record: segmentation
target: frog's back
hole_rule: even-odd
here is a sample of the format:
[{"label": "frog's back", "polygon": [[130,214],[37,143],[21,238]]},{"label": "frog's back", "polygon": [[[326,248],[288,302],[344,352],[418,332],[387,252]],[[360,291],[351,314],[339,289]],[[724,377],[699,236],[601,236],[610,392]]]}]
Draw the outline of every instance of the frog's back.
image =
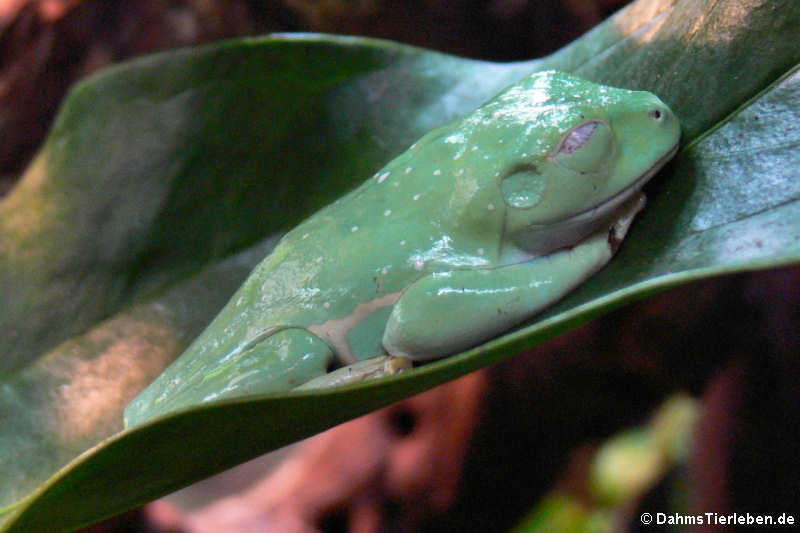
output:
[{"label": "frog's back", "polygon": [[368,303],[400,291],[422,273],[410,259],[425,243],[417,236],[422,235],[417,218],[392,207],[391,201],[374,178],[317,213],[286,234],[273,251],[256,268],[232,298],[218,319],[222,324],[234,319],[242,326],[242,341],[279,327],[308,327],[350,315],[359,304]]}]

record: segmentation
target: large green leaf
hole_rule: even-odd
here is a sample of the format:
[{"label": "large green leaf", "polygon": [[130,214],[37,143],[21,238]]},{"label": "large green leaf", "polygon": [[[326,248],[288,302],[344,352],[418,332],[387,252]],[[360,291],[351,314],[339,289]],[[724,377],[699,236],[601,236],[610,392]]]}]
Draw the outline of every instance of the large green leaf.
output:
[{"label": "large green leaf", "polygon": [[[543,60],[509,64],[479,62],[367,39],[318,36],[288,36],[236,41],[153,56],[111,69],[78,85],[69,96],[46,143],[20,183],[0,205],[0,502],[4,532],[69,529],[127,509],[242,461],[509,356],[622,303],[700,277],[800,261],[800,128],[800,76],[794,69],[800,58],[800,4],[791,0],[640,0],[567,48]],[[615,260],[596,277],[537,320],[483,346],[396,377],[323,392],[250,398],[196,408],[123,432],[120,411],[198,333],[281,232],[351,188],[428,129],[465,113],[523,74],[548,68],[567,70],[599,82],[654,91],[678,113],[683,125],[683,150],[647,190],[650,201]]]}]

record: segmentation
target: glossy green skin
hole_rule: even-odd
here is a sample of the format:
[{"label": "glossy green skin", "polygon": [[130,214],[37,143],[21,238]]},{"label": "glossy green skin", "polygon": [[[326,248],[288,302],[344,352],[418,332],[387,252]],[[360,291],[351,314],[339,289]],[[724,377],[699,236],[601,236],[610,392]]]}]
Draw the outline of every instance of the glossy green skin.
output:
[{"label": "glossy green skin", "polygon": [[[287,390],[325,373],[331,367],[385,354],[424,359],[446,356],[499,334],[544,307],[595,272],[612,256],[607,234],[618,206],[640,188],[645,178],[674,152],[679,136],[678,122],[666,106],[653,95],[597,85],[564,73],[545,72],[525,78],[461,120],[432,131],[353,191],[291,230],[254,271],[204,333],[125,412],[129,423],[178,407],[231,396]],[[533,278],[542,286],[514,296],[525,304],[501,317],[501,304],[492,300],[503,291],[512,293]],[[575,128],[590,121],[594,129],[587,142],[575,149]],[[595,241],[585,261],[577,259],[581,242]],[[437,300],[453,283],[472,288]],[[569,256],[556,250],[574,246],[577,253]],[[485,318],[474,310],[482,306],[490,309]],[[553,256],[552,264],[531,258]]]}]

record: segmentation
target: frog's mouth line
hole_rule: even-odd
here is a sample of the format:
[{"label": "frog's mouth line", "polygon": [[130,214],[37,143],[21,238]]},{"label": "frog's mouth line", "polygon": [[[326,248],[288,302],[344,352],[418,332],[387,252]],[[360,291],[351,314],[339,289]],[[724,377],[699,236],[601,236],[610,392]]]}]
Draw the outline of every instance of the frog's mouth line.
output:
[{"label": "frog's mouth line", "polygon": [[648,170],[627,187],[610,198],[597,205],[572,216],[554,222],[553,225],[557,227],[562,226],[575,226],[579,227],[587,223],[604,220],[613,213],[636,193],[640,191],[645,184],[677,153],[679,146],[678,142],[674,147],[662,157]]}]

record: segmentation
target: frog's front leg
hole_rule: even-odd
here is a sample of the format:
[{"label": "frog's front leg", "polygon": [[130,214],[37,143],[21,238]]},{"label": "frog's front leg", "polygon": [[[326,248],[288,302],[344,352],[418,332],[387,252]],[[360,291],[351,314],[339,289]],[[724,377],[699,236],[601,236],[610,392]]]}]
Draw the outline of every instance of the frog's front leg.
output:
[{"label": "frog's front leg", "polygon": [[417,360],[435,359],[458,352],[490,339],[554,303],[607,263],[612,256],[607,234],[598,235],[576,247],[523,263],[491,269],[454,271],[433,274],[419,280],[408,288],[395,306],[387,324],[382,344],[390,355]]},{"label": "frog's front leg", "polygon": [[557,301],[600,269],[611,259],[639,207],[616,221],[609,230],[599,231],[576,246],[522,263],[490,269],[454,271],[433,274],[420,279],[406,289],[392,311],[383,336],[383,345],[390,355],[417,360],[430,360],[462,351],[494,337],[537,313]]}]

